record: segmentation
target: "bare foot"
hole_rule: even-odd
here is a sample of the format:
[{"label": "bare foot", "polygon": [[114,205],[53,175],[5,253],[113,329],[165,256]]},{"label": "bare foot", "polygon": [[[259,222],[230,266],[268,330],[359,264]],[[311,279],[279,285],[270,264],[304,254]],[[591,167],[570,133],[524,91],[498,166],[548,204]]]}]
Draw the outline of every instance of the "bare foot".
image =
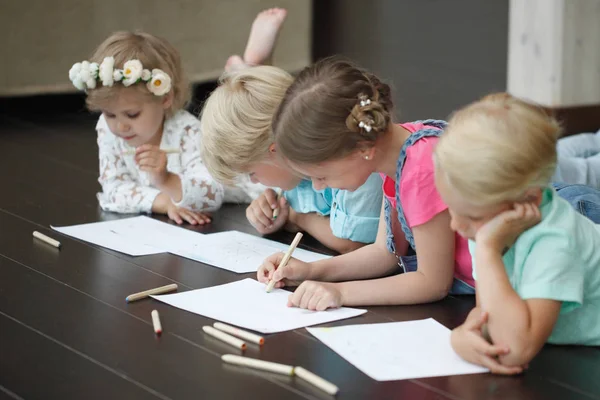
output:
[{"label": "bare foot", "polygon": [[286,17],[287,11],[281,8],[273,8],[260,12],[255,19],[253,23],[244,55],[244,62],[249,65],[261,65],[270,64],[273,52],[280,28]]},{"label": "bare foot", "polygon": [[244,60],[238,55],[233,55],[229,57],[227,61],[224,69],[228,72],[232,72],[240,70],[245,68],[249,66],[244,62]]}]

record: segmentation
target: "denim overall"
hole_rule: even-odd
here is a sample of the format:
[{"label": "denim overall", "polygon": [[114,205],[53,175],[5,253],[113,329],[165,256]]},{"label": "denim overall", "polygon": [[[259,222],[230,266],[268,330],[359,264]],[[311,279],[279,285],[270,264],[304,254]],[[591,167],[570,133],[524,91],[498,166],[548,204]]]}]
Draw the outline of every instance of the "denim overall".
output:
[{"label": "denim overall", "polygon": [[591,220],[596,224],[600,224],[600,190],[589,186],[578,184],[553,183],[552,185],[558,195],[570,203],[573,208],[579,213]]},{"label": "denim overall", "polygon": [[[407,149],[413,145],[419,140],[425,137],[439,137],[446,126],[446,122],[439,120],[426,120],[417,122],[428,127],[413,133],[408,137],[403,146],[398,157],[395,181],[396,191],[396,208],[398,219],[405,237],[409,244],[413,254],[401,256],[396,254],[392,227],[391,204],[387,198],[384,204],[387,238],[386,243],[388,251],[396,255],[399,261],[398,263],[404,272],[413,272],[417,270],[417,257],[413,234],[407,223],[403,212],[399,192],[399,186],[402,170],[406,157]],[[449,294],[475,294],[475,288],[468,284],[456,278],[455,277]]]}]

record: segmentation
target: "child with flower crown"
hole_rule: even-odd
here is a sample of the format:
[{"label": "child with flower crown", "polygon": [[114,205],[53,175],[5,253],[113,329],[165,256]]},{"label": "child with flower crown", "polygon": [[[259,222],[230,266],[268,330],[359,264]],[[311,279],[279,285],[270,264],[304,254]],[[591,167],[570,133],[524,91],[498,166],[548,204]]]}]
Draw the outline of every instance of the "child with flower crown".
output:
[{"label": "child with flower crown", "polygon": [[[117,32],[108,37],[96,50],[91,60],[74,64],[69,73],[69,78],[77,89],[86,91],[88,109],[102,112],[96,126],[99,150],[101,192],[97,196],[103,210],[121,213],[151,213],[165,214],[177,223],[204,224],[211,221],[206,213],[218,209],[223,201],[249,202],[265,187],[249,182],[239,182],[234,188],[225,188],[211,177],[200,158],[201,134],[199,120],[182,108],[189,98],[189,88],[183,73],[180,57],[176,49],[165,40],[147,33]],[[260,54],[270,55],[278,29],[265,31],[264,16],[258,33],[253,25],[253,36],[249,42],[249,54],[260,58]],[[253,59],[252,63],[261,63],[260,59]]]}]

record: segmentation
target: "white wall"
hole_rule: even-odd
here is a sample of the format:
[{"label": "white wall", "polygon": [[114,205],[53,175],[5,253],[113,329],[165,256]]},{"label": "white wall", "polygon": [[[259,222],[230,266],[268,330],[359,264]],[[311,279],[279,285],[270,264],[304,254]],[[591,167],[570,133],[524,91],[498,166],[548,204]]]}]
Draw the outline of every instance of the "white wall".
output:
[{"label": "white wall", "polygon": [[528,99],[549,107],[562,107],[591,105],[600,103],[600,0],[510,0],[508,72],[508,91],[514,95]]}]

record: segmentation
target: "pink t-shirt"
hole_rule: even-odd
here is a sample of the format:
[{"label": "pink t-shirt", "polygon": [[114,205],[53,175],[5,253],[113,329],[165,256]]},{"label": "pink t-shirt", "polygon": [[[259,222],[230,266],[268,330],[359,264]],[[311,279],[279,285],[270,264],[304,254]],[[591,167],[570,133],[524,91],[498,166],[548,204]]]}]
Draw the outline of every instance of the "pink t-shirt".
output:
[{"label": "pink t-shirt", "polygon": [[[438,139],[437,137],[423,137],[406,150],[406,157],[402,171],[399,187],[403,210],[406,220],[410,228],[426,223],[439,213],[447,209],[435,186],[434,176],[433,151]],[[455,277],[472,286],[476,285],[472,276],[472,261],[468,246],[468,241],[456,233],[455,262]],[[397,218],[395,194],[396,190],[396,183],[394,179],[381,173],[383,181],[383,193],[393,206],[392,215],[392,230],[397,250],[405,247],[405,237]],[[419,123],[408,123],[400,125],[412,133],[425,128],[435,128]]]}]

